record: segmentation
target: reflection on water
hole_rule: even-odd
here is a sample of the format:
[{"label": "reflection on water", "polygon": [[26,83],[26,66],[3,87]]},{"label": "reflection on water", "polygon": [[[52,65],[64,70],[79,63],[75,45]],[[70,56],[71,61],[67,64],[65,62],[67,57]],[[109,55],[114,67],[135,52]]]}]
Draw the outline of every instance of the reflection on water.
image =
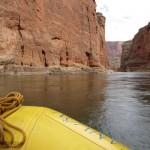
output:
[{"label": "reflection on water", "polygon": [[87,74],[89,75],[76,75],[38,76],[0,76],[0,95],[4,95],[10,91],[19,91],[24,94],[25,100],[24,105],[33,105],[50,107],[62,112],[84,123],[89,125],[94,128],[112,137],[136,150],[150,150],[150,73],[114,73],[110,75]]}]

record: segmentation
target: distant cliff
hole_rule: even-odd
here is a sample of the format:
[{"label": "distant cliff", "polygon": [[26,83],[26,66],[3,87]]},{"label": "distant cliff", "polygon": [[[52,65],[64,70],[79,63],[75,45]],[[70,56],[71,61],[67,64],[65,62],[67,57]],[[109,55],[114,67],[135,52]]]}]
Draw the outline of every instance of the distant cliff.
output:
[{"label": "distant cliff", "polygon": [[116,70],[120,68],[121,62],[122,48],[122,46],[123,42],[121,41],[108,41],[107,44],[108,55],[110,66],[112,69]]},{"label": "distant cliff", "polygon": [[27,0],[1,0],[0,5],[0,65],[7,69],[7,66],[14,65],[22,67],[22,68],[26,66],[31,67],[42,67],[47,68],[51,66],[65,66],[65,67],[77,65],[83,65],[92,67],[96,67],[107,68],[109,65],[107,57],[106,49],[105,36],[105,17],[100,13],[96,13],[96,5],[95,0],[33,0],[35,1]]},{"label": "distant cliff", "polygon": [[132,43],[132,41],[127,41],[123,43],[122,46],[122,50],[121,63],[121,70],[123,71],[127,71],[127,63],[129,59],[130,54],[130,50]]},{"label": "distant cliff", "polygon": [[139,30],[139,31],[135,36],[133,40],[129,42],[125,42],[123,45],[123,49],[121,65],[121,69],[124,71],[150,71],[150,22],[149,24]]}]

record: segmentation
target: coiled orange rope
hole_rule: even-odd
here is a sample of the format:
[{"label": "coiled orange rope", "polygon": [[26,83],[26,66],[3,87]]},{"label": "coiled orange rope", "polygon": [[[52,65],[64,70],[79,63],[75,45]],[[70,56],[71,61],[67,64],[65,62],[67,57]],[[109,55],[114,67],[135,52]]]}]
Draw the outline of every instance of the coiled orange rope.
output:
[{"label": "coiled orange rope", "polygon": [[[22,146],[25,142],[26,138],[26,136],[25,132],[21,129],[9,123],[5,120],[5,118],[20,108],[23,101],[23,97],[20,93],[14,92],[10,92],[6,97],[2,98],[0,98],[0,147],[7,148],[18,148]],[[14,143],[14,137],[15,137],[12,131],[12,129],[17,131],[18,132],[22,135],[22,138],[20,142],[18,143]],[[10,141],[6,140],[6,134],[8,134],[10,138]]]}]

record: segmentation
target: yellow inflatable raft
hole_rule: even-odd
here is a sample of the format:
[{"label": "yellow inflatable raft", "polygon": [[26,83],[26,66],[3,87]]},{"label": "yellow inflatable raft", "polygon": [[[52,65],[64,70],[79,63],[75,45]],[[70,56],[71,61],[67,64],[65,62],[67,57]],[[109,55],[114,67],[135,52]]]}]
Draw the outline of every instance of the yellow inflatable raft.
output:
[{"label": "yellow inflatable raft", "polygon": [[[48,108],[37,107],[23,106],[5,119],[7,122],[19,127],[20,128],[26,133],[26,138],[25,142],[23,146],[18,149],[20,150],[128,150],[128,148],[120,144],[108,137],[74,120],[63,114]],[[15,135],[14,139],[14,143],[18,143],[21,140],[22,136],[16,131],[12,129],[13,134]],[[0,148],[2,150],[19,150],[16,148]],[[9,140],[9,136],[6,136],[6,139]]]}]

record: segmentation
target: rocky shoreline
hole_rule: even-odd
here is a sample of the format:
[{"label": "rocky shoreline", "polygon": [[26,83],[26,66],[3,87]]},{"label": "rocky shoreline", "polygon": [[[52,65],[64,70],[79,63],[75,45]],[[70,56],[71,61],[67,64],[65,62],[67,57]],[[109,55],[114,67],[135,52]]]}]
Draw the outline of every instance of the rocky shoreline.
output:
[{"label": "rocky shoreline", "polygon": [[43,67],[35,67],[25,66],[11,65],[5,66],[1,65],[0,68],[0,75],[41,75],[45,74],[54,75],[61,74],[59,75],[64,74],[74,74],[91,73],[110,73],[114,72],[112,70],[108,70],[104,68],[96,67],[92,67],[84,66],[84,65],[79,67],[79,66],[66,67],[60,66]]}]

